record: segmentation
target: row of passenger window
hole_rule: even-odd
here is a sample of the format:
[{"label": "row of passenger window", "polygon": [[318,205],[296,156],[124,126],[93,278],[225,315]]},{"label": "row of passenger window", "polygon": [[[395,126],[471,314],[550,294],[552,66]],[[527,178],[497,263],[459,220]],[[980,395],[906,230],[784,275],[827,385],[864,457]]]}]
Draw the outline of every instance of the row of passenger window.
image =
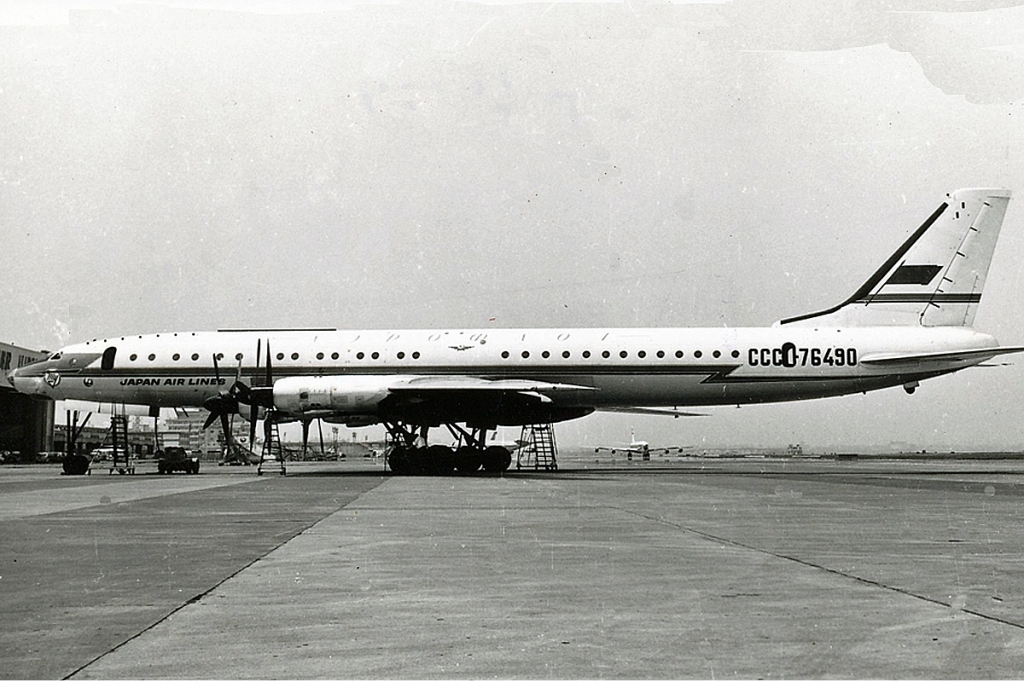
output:
[{"label": "row of passenger window", "polygon": [[[636,357],[640,359],[645,359],[648,354],[645,350],[640,350],[635,353]],[[617,355],[624,360],[630,356],[629,350],[622,350]],[[592,355],[591,351],[585,350],[581,352],[581,357],[588,360]],[[611,357],[612,353],[608,350],[604,350],[600,354],[601,357],[606,359]],[[658,350],[655,354],[657,358],[661,359],[666,357],[666,352],[662,350]],[[681,350],[676,350],[674,354],[675,358],[683,358],[686,354]],[[524,359],[528,359],[531,355],[530,351],[524,350],[519,355]],[[570,351],[565,350],[561,354],[562,358],[569,359],[572,355]],[[551,357],[551,353],[546,350],[540,353],[542,358],[547,359]],[[720,358],[723,353],[719,350],[712,351],[712,357],[716,358]],[[698,359],[703,357],[703,352],[699,350],[693,352],[693,356]],[[503,351],[501,354],[502,358],[507,359],[511,357],[510,351]],[[734,349],[731,353],[731,357],[736,358],[740,358],[740,352]]]},{"label": "row of passenger window", "polygon": [[[356,360],[365,360],[368,355],[371,360],[380,360],[381,353],[375,351],[368,354],[360,350],[356,355]],[[647,351],[641,350],[635,353],[636,358],[645,359],[648,355]],[[582,358],[587,359],[592,358],[591,350],[585,350],[580,353]],[[659,350],[653,354],[659,359],[666,358],[666,351]],[[567,359],[572,358],[572,353],[568,349],[561,352],[562,358]],[[541,358],[548,359],[553,355],[550,351],[545,350],[540,353]],[[629,351],[622,350],[617,355],[624,360],[630,356]],[[519,355],[524,359],[531,358],[531,351],[524,350]],[[605,350],[600,353],[601,358],[610,358],[612,354],[610,350]],[[683,358],[686,354],[681,350],[676,350],[674,354],[675,358]],[[509,359],[513,354],[506,350],[501,353],[502,359]],[[406,358],[406,353],[399,350],[396,354],[397,359],[402,360]],[[202,358],[199,353],[192,353],[191,359],[194,363]],[[698,350],[693,352],[693,357],[699,359],[703,357],[703,352]],[[713,358],[720,358],[722,354],[721,350],[716,350],[711,353]],[[294,351],[289,357],[294,361],[299,360],[300,354]],[[731,350],[731,358],[739,358],[741,353],[737,350]],[[413,351],[410,356],[414,360],[419,359],[421,355],[418,351]],[[285,360],[285,353],[276,353],[276,360],[281,361]],[[325,353],[319,351],[316,355],[317,360],[325,360]],[[235,361],[242,361],[245,353],[238,353],[234,357]],[[337,351],[330,354],[331,360],[338,360],[340,355]],[[178,353],[173,353],[172,361],[180,361],[182,356]],[[223,361],[226,356],[222,353],[217,353],[216,358],[218,362]],[[133,362],[138,360],[139,356],[134,353],[129,356],[129,360]],[[156,353],[152,353],[146,358],[150,361],[155,361]]]}]

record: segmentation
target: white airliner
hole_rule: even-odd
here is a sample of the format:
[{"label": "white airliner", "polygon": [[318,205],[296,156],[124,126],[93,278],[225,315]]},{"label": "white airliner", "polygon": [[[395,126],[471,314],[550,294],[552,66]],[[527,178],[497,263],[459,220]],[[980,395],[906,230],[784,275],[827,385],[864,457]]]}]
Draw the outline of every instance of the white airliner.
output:
[{"label": "white airliner", "polygon": [[[21,392],[47,399],[73,399],[166,407],[205,406],[212,421],[237,412],[274,421],[323,419],[352,426],[382,423],[404,446],[391,454],[394,471],[505,470],[511,461],[507,449],[486,446],[486,433],[497,427],[565,421],[600,410],[685,415],[679,407],[747,404],[820,398],[900,386],[911,394],[922,380],[978,365],[999,355],[1023,351],[1023,346],[1000,346],[995,338],[971,328],[1011,192],[1003,189],[962,189],[950,195],[851,297],[829,309],[782,320],[767,328],[605,328],[434,330],[259,329],[164,333],[96,339],[67,346],[44,360],[12,371],[8,380]],[[465,447],[427,446],[427,429],[443,425],[464,436]]]},{"label": "white airliner", "polygon": [[682,453],[683,447],[667,447],[651,448],[649,442],[636,440],[635,435],[635,430],[631,427],[631,442],[627,445],[619,447],[613,446],[599,446],[595,448],[595,454],[603,451],[607,451],[613,454],[620,452],[626,453],[628,459],[632,460],[635,455],[640,455],[643,460],[649,460],[652,453],[657,452],[670,453],[673,449]]}]

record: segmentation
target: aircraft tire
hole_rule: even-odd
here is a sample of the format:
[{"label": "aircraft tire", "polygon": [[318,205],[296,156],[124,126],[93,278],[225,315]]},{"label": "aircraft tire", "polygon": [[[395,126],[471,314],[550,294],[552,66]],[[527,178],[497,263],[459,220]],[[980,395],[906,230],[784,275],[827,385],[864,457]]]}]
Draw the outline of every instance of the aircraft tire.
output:
[{"label": "aircraft tire", "polygon": [[409,463],[409,474],[418,475],[427,475],[432,474],[432,469],[433,463],[426,455],[426,450],[423,448],[406,449]]},{"label": "aircraft tire", "polygon": [[393,473],[399,475],[405,475],[413,473],[413,468],[409,450],[403,447],[397,447],[392,450],[388,456],[388,465]]},{"label": "aircraft tire", "polygon": [[423,455],[426,464],[433,475],[451,475],[455,469],[455,452],[449,447],[441,445],[433,445],[423,450]]},{"label": "aircraft tire", "polygon": [[79,454],[65,457],[63,464],[63,474],[68,475],[84,475],[89,471],[90,463],[88,458]]},{"label": "aircraft tire", "polygon": [[508,469],[511,464],[511,454],[506,448],[496,445],[486,447],[482,454],[482,465],[485,471],[495,473],[499,473]]},{"label": "aircraft tire", "polygon": [[468,474],[474,473],[480,469],[482,462],[481,451],[472,447],[459,447],[454,454],[454,467],[459,473]]}]

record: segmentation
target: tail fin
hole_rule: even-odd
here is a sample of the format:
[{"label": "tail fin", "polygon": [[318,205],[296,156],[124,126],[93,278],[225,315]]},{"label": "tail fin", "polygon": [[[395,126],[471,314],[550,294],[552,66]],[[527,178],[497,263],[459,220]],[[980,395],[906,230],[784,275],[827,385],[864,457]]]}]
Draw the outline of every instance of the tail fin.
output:
[{"label": "tail fin", "polygon": [[781,320],[778,325],[871,326],[911,325],[932,326],[972,326],[988,270],[1011,193],[1005,189],[962,189],[953,193],[851,297],[839,305],[822,311]]}]

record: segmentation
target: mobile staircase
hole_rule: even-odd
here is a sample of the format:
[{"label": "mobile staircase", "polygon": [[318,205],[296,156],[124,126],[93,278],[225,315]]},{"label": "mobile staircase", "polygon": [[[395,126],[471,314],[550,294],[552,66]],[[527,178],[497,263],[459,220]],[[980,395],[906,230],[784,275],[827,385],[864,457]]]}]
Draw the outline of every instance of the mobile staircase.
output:
[{"label": "mobile staircase", "polygon": [[135,461],[131,453],[128,438],[128,418],[125,414],[115,415],[110,417],[110,434],[112,449],[112,458],[109,474],[117,473],[122,475],[127,474],[135,475]]},{"label": "mobile staircase", "polygon": [[543,424],[527,425],[523,427],[520,439],[522,446],[518,449],[516,466],[517,470],[528,469],[554,471],[558,470],[556,455],[556,447],[553,424]]},{"label": "mobile staircase", "polygon": [[286,475],[285,458],[285,452],[280,437],[278,423],[268,417],[267,422],[264,441],[259,462],[257,468],[257,475],[261,476],[266,472],[275,472],[281,475]]}]

